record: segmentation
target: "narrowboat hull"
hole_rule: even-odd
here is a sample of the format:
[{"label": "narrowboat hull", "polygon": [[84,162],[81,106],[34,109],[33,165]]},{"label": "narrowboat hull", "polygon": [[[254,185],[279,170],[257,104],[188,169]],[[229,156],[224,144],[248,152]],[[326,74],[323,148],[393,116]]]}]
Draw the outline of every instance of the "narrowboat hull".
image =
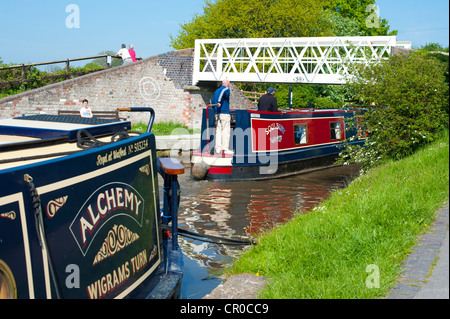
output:
[{"label": "narrowboat hull", "polygon": [[336,166],[336,159],[345,146],[347,137],[355,136],[353,140],[347,143],[351,145],[363,145],[366,137],[359,129],[346,129],[346,122],[352,119],[359,122],[357,117],[361,114],[355,111],[333,110],[316,110],[307,109],[287,112],[260,112],[248,110],[240,110],[232,111],[232,121],[230,139],[230,149],[233,154],[222,153],[214,154],[214,124],[209,116],[207,120],[204,113],[203,130],[200,150],[192,152],[191,163],[191,174],[193,178],[200,179],[224,181],[255,180],[277,178],[311,171]]},{"label": "narrowboat hull", "polygon": [[[3,144],[2,161],[0,165],[0,263],[5,266],[0,269],[2,279],[8,278],[8,285],[3,288],[5,297],[24,299],[50,299],[54,298],[77,299],[146,298],[179,298],[183,266],[182,253],[177,243],[163,236],[158,187],[158,160],[156,156],[155,137],[151,132],[123,140],[106,143],[102,146],[79,151],[56,152],[54,158],[46,159],[30,156],[25,164],[18,164],[8,160],[10,153],[30,151],[23,143]],[[59,147],[68,144],[69,149],[76,147],[75,143],[64,143],[59,140],[68,138],[52,135]],[[128,127],[130,123],[119,122],[119,128]],[[43,139],[44,145],[38,148],[54,147],[45,144]],[[8,123],[8,129],[3,128],[3,133],[12,128]],[[2,134],[2,121],[0,121],[0,134]],[[100,127],[96,126],[92,131],[97,132]],[[107,132],[102,128],[101,135]],[[72,129],[69,138],[74,136]],[[47,127],[44,134],[49,134]]]}]

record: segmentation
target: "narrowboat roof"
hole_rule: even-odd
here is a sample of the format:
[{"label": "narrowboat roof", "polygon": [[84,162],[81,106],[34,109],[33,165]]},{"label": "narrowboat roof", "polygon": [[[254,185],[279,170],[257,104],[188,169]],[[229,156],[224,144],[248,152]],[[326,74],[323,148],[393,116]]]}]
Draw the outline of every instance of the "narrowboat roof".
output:
[{"label": "narrowboat roof", "polygon": [[[131,127],[131,122],[124,122],[92,118],[84,118],[72,116],[40,115],[33,115],[31,116],[26,116],[0,120],[0,135],[10,135],[44,139],[66,137],[71,141],[76,139],[78,130],[85,130],[92,134],[99,135],[108,133],[121,131]],[[0,143],[4,144],[5,138],[1,138]]]},{"label": "narrowboat roof", "polygon": [[23,165],[35,163],[81,151],[77,146],[77,134],[79,130],[84,130],[95,136],[104,136],[97,138],[103,142],[109,142],[111,137],[105,137],[126,129],[131,126],[131,122],[121,122],[117,121],[92,118],[92,119],[70,116],[42,115],[33,115],[7,119],[0,119],[0,170],[7,169]]}]

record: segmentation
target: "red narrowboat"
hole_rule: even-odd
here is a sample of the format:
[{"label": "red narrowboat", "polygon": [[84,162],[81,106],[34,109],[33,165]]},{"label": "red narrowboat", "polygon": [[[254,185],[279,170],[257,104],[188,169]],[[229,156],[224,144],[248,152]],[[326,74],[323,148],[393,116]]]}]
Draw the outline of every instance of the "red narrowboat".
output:
[{"label": "red narrowboat", "polygon": [[201,141],[199,150],[193,152],[191,162],[191,175],[196,179],[219,180],[252,180],[276,178],[306,172],[313,170],[334,166],[338,155],[343,149],[346,139],[354,137],[348,144],[361,145],[366,141],[366,135],[361,133],[356,125],[348,125],[349,120],[359,124],[359,116],[363,115],[363,110],[347,109],[304,109],[284,110],[280,112],[266,112],[251,110],[231,110],[230,147],[231,152],[214,154],[214,117],[211,110],[205,109],[203,113]]}]

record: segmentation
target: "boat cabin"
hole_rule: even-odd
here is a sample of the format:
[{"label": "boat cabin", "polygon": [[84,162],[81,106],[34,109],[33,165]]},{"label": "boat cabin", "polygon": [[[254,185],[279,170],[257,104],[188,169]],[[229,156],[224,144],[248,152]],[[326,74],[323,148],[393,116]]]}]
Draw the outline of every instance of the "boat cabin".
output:
[{"label": "boat cabin", "polygon": [[[182,253],[177,240],[177,204],[178,188],[177,176],[185,170],[179,163],[171,159],[160,159],[156,157],[155,136],[149,131],[143,134],[128,133],[132,123],[126,121],[91,119],[67,116],[37,115],[18,118],[0,120],[0,298],[47,299],[175,298],[180,296],[183,265]],[[163,175],[166,190],[160,204],[158,174]],[[151,112],[150,130],[154,115],[153,110],[132,110]]]},{"label": "boat cabin", "polygon": [[192,174],[194,178],[217,180],[244,180],[265,179],[290,175],[315,169],[333,166],[336,158],[341,151],[346,139],[351,136],[356,136],[355,140],[349,143],[362,145],[367,137],[356,129],[349,127],[347,122],[352,119],[357,121],[362,111],[342,109],[306,109],[284,110],[280,112],[264,112],[253,110],[232,110],[231,115],[230,150],[233,154],[214,154],[214,147],[215,132],[213,111],[206,109],[203,114],[201,142],[200,150],[193,152],[192,165],[192,171],[196,172],[197,167],[203,167],[206,172],[204,176]]}]

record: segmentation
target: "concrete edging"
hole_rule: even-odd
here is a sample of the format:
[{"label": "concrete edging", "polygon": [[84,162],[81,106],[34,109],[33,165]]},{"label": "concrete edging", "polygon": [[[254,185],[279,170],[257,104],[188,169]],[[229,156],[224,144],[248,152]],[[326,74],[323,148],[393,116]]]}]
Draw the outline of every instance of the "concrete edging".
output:
[{"label": "concrete edging", "polygon": [[259,291],[267,284],[267,280],[262,277],[250,274],[240,274],[238,275],[234,275],[228,278],[225,282],[221,284],[213,290],[210,294],[206,295],[203,299],[256,299]]}]

